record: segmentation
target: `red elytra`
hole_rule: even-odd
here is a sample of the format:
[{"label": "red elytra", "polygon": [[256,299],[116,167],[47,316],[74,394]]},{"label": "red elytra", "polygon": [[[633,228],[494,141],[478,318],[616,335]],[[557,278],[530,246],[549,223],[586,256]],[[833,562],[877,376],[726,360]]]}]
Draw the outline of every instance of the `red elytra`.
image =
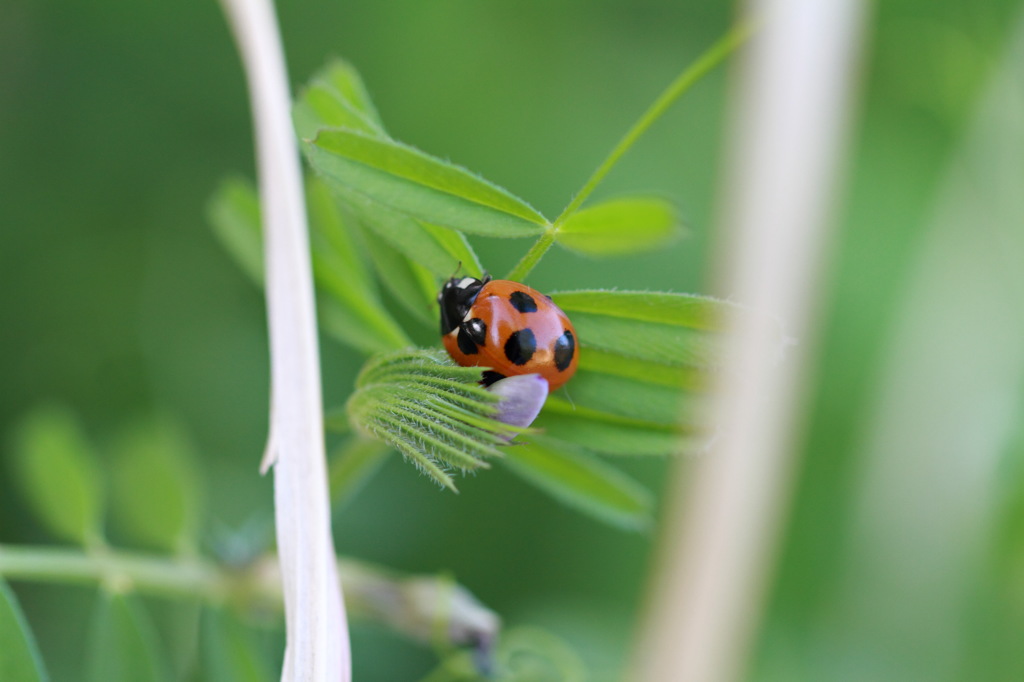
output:
[{"label": "red elytra", "polygon": [[507,280],[481,280],[466,277],[449,279],[438,296],[441,309],[441,330],[444,346],[454,361],[463,366],[478,366],[492,368],[484,377],[484,383],[489,384],[508,376],[536,373],[545,378],[552,392],[566,383],[576,371],[579,355],[574,328],[565,313],[546,296],[521,283]]}]

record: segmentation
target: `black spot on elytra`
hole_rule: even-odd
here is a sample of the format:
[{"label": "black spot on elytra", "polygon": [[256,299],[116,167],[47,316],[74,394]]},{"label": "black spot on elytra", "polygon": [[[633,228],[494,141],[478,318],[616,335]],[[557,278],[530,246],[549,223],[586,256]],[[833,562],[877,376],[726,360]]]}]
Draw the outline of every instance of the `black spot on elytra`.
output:
[{"label": "black spot on elytra", "polygon": [[503,374],[491,370],[487,370],[482,373],[481,385],[489,386],[502,379],[507,378]]},{"label": "black spot on elytra", "polygon": [[515,291],[510,296],[510,301],[513,307],[518,311],[523,313],[537,312],[537,306],[535,300],[529,295],[521,291]]},{"label": "black spot on elytra", "polygon": [[457,335],[457,345],[461,352],[467,355],[478,354],[478,347],[467,330],[465,325],[461,325]]},{"label": "black spot on elytra", "polygon": [[534,333],[528,328],[524,328],[513,333],[508,339],[505,344],[504,349],[505,354],[509,361],[516,365],[524,365],[531,359],[536,349],[536,341]]},{"label": "black spot on elytra", "polygon": [[556,340],[554,347],[554,359],[556,367],[560,371],[566,370],[570,365],[574,355],[575,349],[575,342],[574,337],[571,331],[567,330]]}]

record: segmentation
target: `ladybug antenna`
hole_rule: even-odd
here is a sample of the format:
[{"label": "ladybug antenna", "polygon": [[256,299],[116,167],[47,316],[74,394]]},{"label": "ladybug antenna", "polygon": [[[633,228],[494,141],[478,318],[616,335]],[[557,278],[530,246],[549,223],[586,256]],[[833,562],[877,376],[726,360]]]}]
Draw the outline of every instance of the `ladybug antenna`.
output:
[{"label": "ladybug antenna", "polygon": [[493,279],[489,273],[485,270],[484,270],[482,274],[481,283],[486,284],[492,280]]},{"label": "ladybug antenna", "polygon": [[462,267],[462,262],[460,259],[457,264],[456,268],[452,275],[450,279],[454,279],[455,277],[461,269]]}]

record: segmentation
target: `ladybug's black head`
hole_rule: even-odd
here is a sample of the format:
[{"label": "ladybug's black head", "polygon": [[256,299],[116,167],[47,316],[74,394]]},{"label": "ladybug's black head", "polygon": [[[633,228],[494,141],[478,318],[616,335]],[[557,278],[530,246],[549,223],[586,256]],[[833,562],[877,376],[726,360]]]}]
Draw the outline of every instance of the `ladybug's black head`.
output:
[{"label": "ladybug's black head", "polygon": [[454,329],[461,323],[476,299],[479,292],[491,277],[485,276],[483,281],[468,276],[460,278],[454,277],[448,280],[438,294],[438,301],[440,308],[440,328],[442,337]]}]

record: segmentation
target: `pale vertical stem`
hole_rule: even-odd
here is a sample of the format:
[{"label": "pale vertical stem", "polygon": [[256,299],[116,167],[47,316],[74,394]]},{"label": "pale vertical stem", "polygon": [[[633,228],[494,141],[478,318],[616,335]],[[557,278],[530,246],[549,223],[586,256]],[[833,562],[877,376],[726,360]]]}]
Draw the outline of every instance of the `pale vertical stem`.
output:
[{"label": "pale vertical stem", "polygon": [[[1004,515],[1009,514],[1007,484],[1020,460],[1012,440],[1021,433],[1024,396],[1024,181],[1024,7],[1020,5],[1007,46],[978,102],[975,114],[938,187],[932,213],[907,264],[876,380],[857,455],[859,464],[848,537],[845,542],[829,637],[870,662],[873,678],[915,682],[934,682],[985,677],[975,669],[983,658],[998,658],[980,643],[978,609],[986,586],[1008,574],[992,568],[1002,555]],[[819,669],[823,679],[838,677],[839,662]],[[1004,599],[1014,603],[1020,595],[1003,583]]]},{"label": "pale vertical stem", "polygon": [[716,291],[752,309],[776,315],[799,343],[784,362],[777,363],[778,331],[753,315],[736,316],[726,346],[729,370],[719,375],[713,419],[719,434],[707,452],[687,472],[680,466],[672,483],[662,553],[629,679],[639,682],[722,682],[742,678],[772,572],[780,520],[786,508],[802,411],[801,378],[815,344],[814,318],[822,266],[827,251],[828,211],[835,185],[852,89],[864,7],[858,0],[754,0],[749,7],[761,28],[744,52],[732,106],[733,112],[721,230],[717,236]]},{"label": "pale vertical stem", "polygon": [[348,631],[338,579],[331,530],[323,432],[319,358],[307,222],[299,157],[290,115],[291,104],[284,57],[276,17],[270,0],[221,0],[238,42],[247,76],[254,119],[264,239],[267,302],[270,341],[272,393],[267,461],[275,462],[275,504],[277,540],[285,601],[287,640],[282,680],[289,682],[347,682],[351,679]]}]

